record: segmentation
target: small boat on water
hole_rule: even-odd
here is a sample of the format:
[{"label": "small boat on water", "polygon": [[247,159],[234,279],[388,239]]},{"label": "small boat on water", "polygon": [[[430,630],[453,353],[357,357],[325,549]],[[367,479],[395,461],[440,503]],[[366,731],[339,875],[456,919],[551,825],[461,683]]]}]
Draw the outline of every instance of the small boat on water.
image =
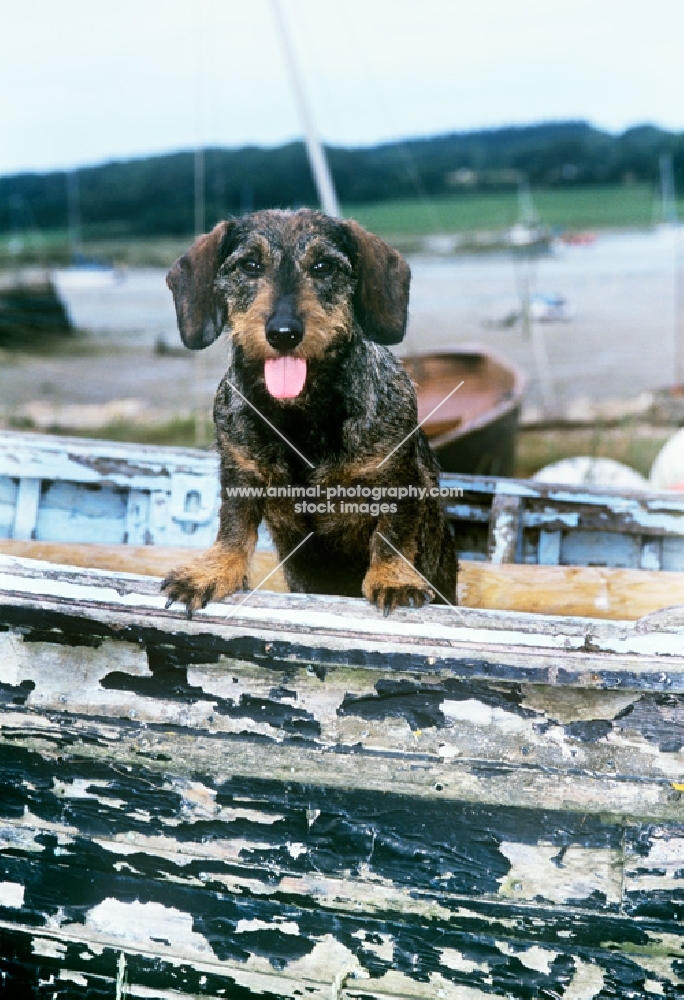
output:
[{"label": "small boat on water", "polygon": [[419,420],[444,471],[487,476],[512,476],[514,472],[516,441],[519,419],[525,388],[525,376],[517,367],[496,354],[477,345],[461,345],[450,350],[406,356],[401,359],[417,387]]}]

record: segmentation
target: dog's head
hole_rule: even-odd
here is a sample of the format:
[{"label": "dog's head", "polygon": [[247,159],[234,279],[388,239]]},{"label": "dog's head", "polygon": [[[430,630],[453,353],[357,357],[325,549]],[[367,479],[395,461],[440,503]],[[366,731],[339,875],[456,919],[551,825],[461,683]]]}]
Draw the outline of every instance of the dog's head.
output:
[{"label": "dog's head", "polygon": [[308,362],[323,358],[331,345],[352,334],[355,324],[368,339],[387,345],[402,341],[406,328],[410,274],[406,261],[388,245],[353,221],[339,221],[308,209],[295,212],[265,211],[218,224],[210,233],[199,238],[168,272],[167,283],[173,294],[181,337],[188,348],[201,349],[212,343],[225,327],[251,360],[263,362],[267,389],[278,399],[294,399],[304,388]]}]

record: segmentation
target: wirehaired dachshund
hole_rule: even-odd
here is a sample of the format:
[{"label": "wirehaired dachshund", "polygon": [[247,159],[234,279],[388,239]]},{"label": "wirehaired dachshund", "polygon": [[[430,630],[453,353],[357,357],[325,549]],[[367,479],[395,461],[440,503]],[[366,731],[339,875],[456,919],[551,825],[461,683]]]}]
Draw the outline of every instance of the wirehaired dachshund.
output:
[{"label": "wirehaired dachshund", "polygon": [[[439,466],[417,421],[417,399],[410,377],[386,346],[401,342],[406,330],[410,269],[398,252],[354,222],[337,220],[310,209],[296,211],[263,211],[221,223],[194,243],[167,273],[182,340],[190,349],[205,349],[225,329],[230,335],[231,360],[215,397],[214,416],[220,460],[221,504],[217,541],[206,553],[174,571],[161,583],[169,602],[184,602],[188,613],[247,586],[248,568],[262,518],[272,534],[290,591],[365,597],[387,613],[399,605],[422,606],[428,600],[455,604],[457,563],[454,541],[438,496],[428,492],[438,485]],[[392,498],[399,486],[412,486],[424,493],[385,503],[344,503],[336,498],[341,494]],[[317,498],[315,503],[294,503],[292,492]]]}]

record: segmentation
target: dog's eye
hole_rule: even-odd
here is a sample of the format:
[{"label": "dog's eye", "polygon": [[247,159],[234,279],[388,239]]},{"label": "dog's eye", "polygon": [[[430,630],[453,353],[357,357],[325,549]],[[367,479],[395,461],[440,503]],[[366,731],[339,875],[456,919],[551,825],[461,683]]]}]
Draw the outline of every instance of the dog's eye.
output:
[{"label": "dog's eye", "polygon": [[321,259],[313,264],[311,270],[315,277],[323,277],[328,276],[333,272],[334,266],[333,262],[328,259]]},{"label": "dog's eye", "polygon": [[263,272],[264,268],[262,263],[255,258],[245,258],[240,260],[238,266],[244,273],[250,276],[258,276]]}]

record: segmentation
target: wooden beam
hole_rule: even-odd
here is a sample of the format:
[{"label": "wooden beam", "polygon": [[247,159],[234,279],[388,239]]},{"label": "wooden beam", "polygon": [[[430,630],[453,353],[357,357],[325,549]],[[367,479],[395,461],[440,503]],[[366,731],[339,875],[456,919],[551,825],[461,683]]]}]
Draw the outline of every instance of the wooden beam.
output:
[{"label": "wooden beam", "polygon": [[459,576],[459,601],[463,606],[556,615],[566,615],[607,619],[635,620],[662,608],[684,603],[684,573],[610,568],[529,565],[512,564],[496,565],[485,562],[463,562]]},{"label": "wooden beam", "polygon": [[[608,568],[499,564],[484,562],[461,562],[459,574],[459,603],[465,607],[611,619],[635,620],[662,608],[684,603],[684,573]],[[89,544],[10,540],[0,541],[0,553],[68,565],[162,577],[173,568],[198,556],[198,550],[157,546],[102,546]],[[252,566],[250,586],[256,586],[276,565],[275,553],[256,552]],[[283,593],[287,589],[281,569],[269,579],[265,589]]]}]

